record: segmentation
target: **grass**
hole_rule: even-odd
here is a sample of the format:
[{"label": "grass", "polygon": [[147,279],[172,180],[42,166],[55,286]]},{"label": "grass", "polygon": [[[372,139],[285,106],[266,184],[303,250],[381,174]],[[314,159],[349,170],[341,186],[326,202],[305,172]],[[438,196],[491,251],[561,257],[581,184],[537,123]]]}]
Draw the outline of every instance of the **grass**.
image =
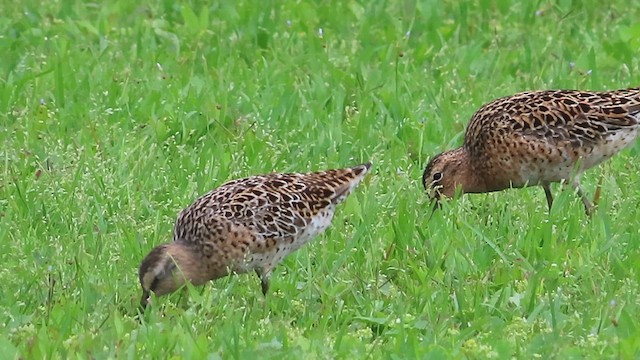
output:
[{"label": "grass", "polygon": [[[0,136],[2,140],[0,174],[0,352],[3,358],[415,358],[560,358],[640,358],[639,183],[638,146],[585,174],[584,186],[592,195],[599,179],[604,179],[600,209],[591,220],[584,217],[581,202],[570,192],[555,186],[557,201],[549,215],[541,188],[468,196],[448,204],[428,222],[429,208],[419,181],[428,157],[461,143],[463,129],[474,110],[491,99],[528,89],[569,88],[600,90],[636,86],[640,83],[638,10],[623,1],[462,1],[226,2],[112,1],[102,3],[28,0],[0,3]],[[332,226],[323,236],[287,258],[272,275],[272,292],[264,304],[256,276],[234,276],[158,300],[140,325],[134,316],[140,293],[136,267],[152,246],[169,240],[177,212],[205,192],[233,178],[275,171],[304,171],[351,165],[374,160],[375,172],[339,210]]]}]

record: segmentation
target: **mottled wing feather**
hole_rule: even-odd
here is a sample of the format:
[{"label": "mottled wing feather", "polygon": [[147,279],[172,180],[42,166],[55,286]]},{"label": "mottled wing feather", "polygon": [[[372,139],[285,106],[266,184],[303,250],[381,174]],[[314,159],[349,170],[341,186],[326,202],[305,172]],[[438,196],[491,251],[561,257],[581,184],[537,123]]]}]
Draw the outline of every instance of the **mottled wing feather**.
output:
[{"label": "mottled wing feather", "polygon": [[215,216],[224,218],[235,224],[254,230],[264,238],[282,239],[299,235],[314,216],[322,210],[343,200],[352,188],[353,180],[363,175],[371,165],[367,164],[358,167],[303,174],[274,174],[254,176],[229,182],[204,195],[180,213],[174,231],[174,240],[189,241],[200,241],[198,234],[203,234],[205,230],[199,230],[196,235],[193,230],[198,227],[206,227],[203,218]]},{"label": "mottled wing feather", "polygon": [[638,126],[638,115],[640,111],[640,87],[616,92],[586,92],[565,90],[526,92],[499,99],[485,105],[475,113],[467,128],[465,136],[465,146],[475,155],[479,156],[485,151],[485,147],[500,143],[505,137],[523,136],[528,143],[535,142],[558,145],[567,143],[577,147],[592,146],[600,142],[609,135],[624,128],[634,128]]}]

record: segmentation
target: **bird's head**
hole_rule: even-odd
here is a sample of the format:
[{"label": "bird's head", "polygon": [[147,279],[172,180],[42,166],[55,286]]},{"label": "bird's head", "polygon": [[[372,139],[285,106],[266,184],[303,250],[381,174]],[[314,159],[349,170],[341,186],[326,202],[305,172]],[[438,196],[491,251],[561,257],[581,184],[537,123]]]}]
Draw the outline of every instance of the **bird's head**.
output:
[{"label": "bird's head", "polygon": [[142,289],[142,297],[140,303],[141,308],[144,310],[150,299],[151,292],[158,296],[174,292],[185,284],[186,282],[198,276],[194,274],[197,262],[195,261],[193,251],[181,243],[173,242],[167,244],[163,244],[156,247],[144,258],[139,268],[139,278]]},{"label": "bird's head", "polygon": [[465,155],[461,149],[455,150],[447,151],[439,154],[430,160],[424,171],[422,179],[422,183],[430,199],[435,203],[434,210],[438,206],[439,202],[442,197],[451,198],[455,196],[457,191],[466,193],[468,185],[473,178],[473,174]]}]

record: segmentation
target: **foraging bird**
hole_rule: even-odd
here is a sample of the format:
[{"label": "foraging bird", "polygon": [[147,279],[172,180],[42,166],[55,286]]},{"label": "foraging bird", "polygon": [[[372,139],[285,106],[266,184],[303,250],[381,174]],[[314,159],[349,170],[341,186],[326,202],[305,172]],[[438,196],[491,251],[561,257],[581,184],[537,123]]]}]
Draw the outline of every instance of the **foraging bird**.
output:
[{"label": "foraging bird", "polygon": [[139,278],[143,292],[141,303],[143,309],[147,305],[151,291],[158,296],[173,292],[188,282],[196,286],[233,273],[255,271],[261,280],[262,292],[266,296],[269,286],[269,278],[273,269],[285,256],[298,249],[323,231],[330,225],[336,206],[346,198],[371,169],[371,162],[349,168],[302,174],[274,174],[254,176],[229,182],[199,198],[179,213],[174,229],[173,242],[157,246],[145,257],[139,268]]},{"label": "foraging bird", "polygon": [[444,152],[434,157],[425,168],[422,180],[424,186],[436,204],[441,196],[452,197],[458,187],[462,193],[481,193],[537,185],[541,185],[544,189],[549,210],[554,200],[550,190],[550,182],[570,181],[583,201],[586,213],[590,215],[593,206],[581,188],[580,177],[584,171],[599,164],[633,143],[639,134],[640,108],[640,87],[621,90],[602,92],[592,92],[572,90],[557,90],[525,92],[495,100],[481,107],[473,116],[466,129],[463,145],[456,149]]}]

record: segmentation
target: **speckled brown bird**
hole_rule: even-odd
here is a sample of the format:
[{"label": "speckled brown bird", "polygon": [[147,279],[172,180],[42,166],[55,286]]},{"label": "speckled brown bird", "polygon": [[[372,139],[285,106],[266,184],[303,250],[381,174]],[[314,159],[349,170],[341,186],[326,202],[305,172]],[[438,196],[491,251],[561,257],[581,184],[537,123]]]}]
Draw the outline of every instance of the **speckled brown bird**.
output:
[{"label": "speckled brown bird", "polygon": [[330,225],[336,206],[346,198],[371,169],[371,162],[350,168],[308,173],[274,174],[254,176],[229,182],[199,198],[179,213],[174,229],[173,242],[157,246],[145,257],[139,268],[139,278],[143,292],[141,303],[142,309],[147,305],[151,292],[158,296],[173,292],[188,282],[196,286],[235,273],[256,272],[260,279],[264,296],[268,293],[270,275],[275,266],[286,256],[301,247],[323,231]]},{"label": "speckled brown bird", "polygon": [[542,185],[550,210],[553,200],[549,184],[565,180],[573,185],[584,204],[587,215],[592,212],[593,205],[583,191],[580,184],[580,176],[586,170],[599,164],[633,143],[638,136],[640,115],[640,87],[621,90],[602,92],[595,92],[571,90],[557,90],[525,92],[495,100],[481,107],[473,116],[467,127],[462,147],[436,155],[425,168],[422,181],[425,188],[436,202],[441,196],[452,197],[458,188],[463,193],[482,193],[536,185]]}]

